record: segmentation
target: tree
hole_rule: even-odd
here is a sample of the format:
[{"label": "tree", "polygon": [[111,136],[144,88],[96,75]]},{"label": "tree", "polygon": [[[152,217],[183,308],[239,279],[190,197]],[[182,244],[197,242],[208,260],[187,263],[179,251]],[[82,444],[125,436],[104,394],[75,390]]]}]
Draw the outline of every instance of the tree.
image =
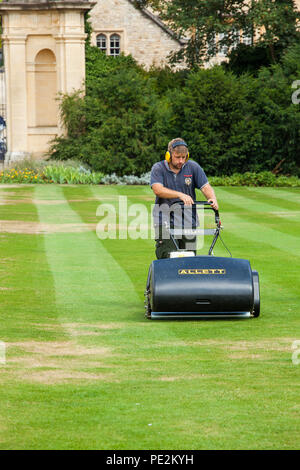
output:
[{"label": "tree", "polygon": [[66,130],[66,136],[59,136],[54,139],[50,151],[52,157],[59,160],[78,159],[89,165],[95,170],[109,174],[114,172],[119,175],[130,174],[140,175],[150,169],[168,140],[167,134],[164,130],[170,119],[170,111],[159,97],[154,85],[154,80],[149,78],[146,73],[135,61],[131,56],[124,56],[114,57],[105,55],[96,47],[87,44],[86,51],[86,94],[79,90],[69,94],[62,95],[60,104],[61,118]]},{"label": "tree", "polygon": [[174,30],[178,38],[188,37],[187,44],[178,52],[172,53],[170,62],[177,63],[185,59],[190,68],[201,64],[213,56],[222,48],[226,55],[238,44],[240,31],[248,40],[248,47],[253,47],[253,38],[256,45],[267,47],[272,62],[277,63],[279,58],[275,51],[281,51],[298,41],[300,36],[297,30],[297,23],[300,19],[300,14],[297,8],[295,0],[165,0],[136,0],[135,4],[139,8],[150,6],[159,14],[162,20],[167,22],[170,28]]}]

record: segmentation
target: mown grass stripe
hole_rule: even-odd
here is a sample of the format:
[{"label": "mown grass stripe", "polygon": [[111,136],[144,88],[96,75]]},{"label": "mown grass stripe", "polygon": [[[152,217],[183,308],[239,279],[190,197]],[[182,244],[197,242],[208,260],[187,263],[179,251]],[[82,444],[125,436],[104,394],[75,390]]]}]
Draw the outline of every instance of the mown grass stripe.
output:
[{"label": "mown grass stripe", "polygon": [[298,236],[289,235],[278,230],[263,226],[263,222],[260,224],[249,221],[242,217],[233,214],[226,214],[224,221],[225,227],[231,226],[238,234],[242,238],[253,243],[263,242],[272,246],[277,249],[288,253],[294,256],[300,256],[299,245],[299,240]]},{"label": "mown grass stripe", "polygon": [[[230,202],[224,204],[226,211],[222,217],[223,225],[228,227],[232,226],[235,230],[239,231],[239,235],[253,241],[264,241],[279,249],[292,253],[296,256],[300,256],[299,246],[297,224],[292,224],[293,230],[296,234],[295,236],[285,232],[285,229],[282,224],[282,219],[276,225],[276,229],[266,226],[267,220],[262,214],[261,223],[257,223],[257,216],[253,207],[252,211],[245,208],[244,199],[248,199],[241,196],[234,196],[230,198]],[[241,208],[241,215],[236,209],[236,207]],[[222,193],[219,192],[220,198],[222,198]],[[258,212],[261,207],[258,203]]]},{"label": "mown grass stripe", "polygon": [[220,190],[217,192],[220,205],[220,211],[222,214],[222,210],[226,212],[235,212],[237,216],[245,219],[250,222],[252,221],[257,224],[258,220],[265,227],[278,230],[278,231],[289,235],[300,232],[300,219],[299,221],[300,210],[295,210],[295,206],[292,211],[285,208],[282,210],[276,206],[277,210],[273,210],[276,208],[272,204],[272,199],[266,198],[268,202],[262,203],[253,199],[239,195],[239,194],[230,195],[230,199],[228,199],[228,194],[226,190],[224,191]]},{"label": "mown grass stripe", "polygon": [[[105,340],[123,349],[125,360],[120,357],[117,360],[119,364],[122,363],[122,367],[131,367],[127,362],[127,358],[130,354],[134,359],[145,346],[145,342],[152,344],[160,339],[163,340],[173,341],[184,336],[190,329],[189,325],[179,327],[177,322],[161,324],[150,322],[144,318],[144,293],[149,266],[154,257],[153,250],[153,245],[151,240],[130,240],[110,239],[101,241],[102,244],[118,265],[122,266],[123,272],[127,278],[131,280],[131,286],[135,288],[135,294],[134,299],[138,298],[138,303],[135,304],[135,310],[126,318],[130,321],[121,330],[115,331],[111,338],[107,336]],[[88,206],[82,203],[70,202],[70,207],[75,210],[83,221],[89,219],[91,212],[95,214],[98,203],[94,201],[90,201]],[[131,290],[125,290],[121,295],[121,299],[119,304],[120,318],[122,318],[122,308],[130,312],[130,302],[132,299]],[[73,200],[76,193],[76,188],[67,186],[63,188],[64,193],[69,201]],[[87,187],[81,189],[87,198],[92,194],[98,194],[101,201],[101,188],[96,189]],[[119,189],[115,186],[110,192],[114,204],[118,204]],[[130,338],[135,338],[137,350],[132,348]],[[118,290],[122,285],[122,279],[116,279],[116,285]],[[152,244],[152,250],[145,246],[144,242]],[[201,329],[200,324],[196,328]],[[106,187],[105,194],[107,195]],[[133,365],[136,374],[136,369]]]},{"label": "mown grass stripe", "polygon": [[[34,186],[25,186],[23,185],[8,187],[0,185],[0,220],[12,220],[25,221],[32,222],[37,220],[34,204],[32,204],[32,199],[34,192]],[[18,200],[22,200],[22,202],[18,203]]]},{"label": "mown grass stripe", "polygon": [[[100,241],[115,260],[124,270],[135,288],[137,294],[142,302],[144,298],[144,292],[147,276],[149,266],[151,262],[155,257],[154,246],[154,242],[151,238],[147,239],[140,239],[135,240],[131,239],[129,234],[127,239],[119,239],[119,229],[117,229],[117,239],[108,239]],[[131,195],[134,191],[134,196],[127,196],[125,187],[115,186],[112,194],[110,191],[111,196],[110,200],[102,200],[103,188],[105,194],[108,194],[107,188],[99,187],[94,187],[90,188],[90,193],[86,196],[93,195],[98,198],[98,202],[90,202],[90,211],[88,211],[85,204],[78,204],[70,202],[71,207],[75,210],[85,222],[91,221],[90,214],[94,214],[96,223],[100,222],[101,218],[96,216],[96,212],[97,208],[101,202],[110,203],[114,206],[118,215],[119,196],[126,196],[127,200],[128,210],[132,203],[143,204],[147,207],[149,215],[148,219],[149,231],[151,230],[151,225],[150,202],[135,198],[138,192],[136,187],[132,188],[125,186]],[[74,190],[69,187],[64,187],[64,193],[71,200],[74,195]],[[128,218],[129,223],[132,219]],[[140,275],[143,271],[143,276]]]},{"label": "mown grass stripe", "polygon": [[[220,205],[222,202],[222,197],[226,197],[226,201],[230,195],[229,202],[237,205],[248,211],[263,212],[276,212],[276,208],[279,211],[277,201],[272,197],[268,197],[268,193],[265,194],[263,198],[258,198],[254,191],[249,191],[247,187],[245,190],[242,188],[222,188],[218,187],[216,191],[219,195]],[[287,201],[287,207],[285,208],[286,212],[291,211],[300,210],[300,205],[295,202],[292,204]]]},{"label": "mown grass stripe", "polygon": [[[0,233],[0,285],[1,313],[0,317],[1,327],[1,340],[13,342],[34,339],[38,341],[49,340],[64,336],[57,322],[57,314],[53,279],[47,261],[42,235],[25,233]],[[0,217],[9,220],[18,220],[22,231],[22,221],[39,222],[38,213],[35,205],[32,201],[34,194],[34,187],[22,186],[9,188],[0,186],[0,198],[5,200],[11,198],[15,199],[15,205],[0,206]],[[28,203],[18,203],[18,199],[26,198]],[[52,325],[53,329],[44,329],[43,324]],[[7,211],[8,217],[3,214],[3,208]]]},{"label": "mown grass stripe", "polygon": [[[115,260],[111,257],[93,231],[85,233],[74,233],[45,235],[45,244],[49,261],[55,281],[57,300],[58,304],[61,309],[61,317],[65,319],[83,321],[102,320],[119,321],[123,318],[128,318],[128,312],[132,307],[133,315],[140,309],[140,304],[130,281],[125,273]],[[58,206],[58,214],[59,220],[65,220],[65,217],[73,222],[82,223],[81,218],[69,206],[62,208]],[[38,205],[38,213],[41,221],[49,220],[49,207],[42,205]],[[52,188],[56,199],[64,199],[63,189],[59,187]],[[126,303],[128,310],[119,309],[120,305],[124,304],[124,300],[129,294],[130,301]],[[42,198],[44,192],[37,188],[36,196]]]},{"label": "mown grass stripe", "polygon": [[271,198],[277,204],[286,204],[286,207],[292,210],[296,203],[298,206],[300,203],[300,188],[285,188],[277,187],[279,188],[263,187],[246,187],[248,188],[243,187],[243,189],[247,189],[247,192],[251,192],[255,193],[261,197],[265,198],[266,197]]}]

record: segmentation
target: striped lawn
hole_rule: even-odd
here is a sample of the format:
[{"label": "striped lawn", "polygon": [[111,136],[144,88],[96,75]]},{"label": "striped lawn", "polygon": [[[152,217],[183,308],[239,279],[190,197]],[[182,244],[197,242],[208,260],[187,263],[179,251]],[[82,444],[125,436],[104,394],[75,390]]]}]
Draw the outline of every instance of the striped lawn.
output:
[{"label": "striped lawn", "polygon": [[[299,276],[300,193],[297,189],[273,188],[216,188],[224,230],[221,236],[234,256],[247,258],[260,275],[262,306],[261,318],[243,321],[188,321],[151,322],[144,318],[143,295],[148,267],[154,256],[154,240],[99,240],[92,225],[101,221],[96,212],[100,203],[110,203],[118,207],[119,196],[127,196],[129,205],[135,203],[146,204],[149,210],[154,198],[149,187],[97,186],[24,185],[16,187],[0,186],[0,238],[0,293],[1,297],[0,338],[6,345],[6,364],[0,365],[0,449],[297,449],[300,442],[299,417],[299,366],[292,363],[292,342],[300,339],[299,319],[300,301]],[[17,221],[24,226],[24,233],[7,233],[8,221]],[[29,224],[42,223],[44,233],[31,233]],[[214,254],[226,256],[226,249],[219,241]]]}]

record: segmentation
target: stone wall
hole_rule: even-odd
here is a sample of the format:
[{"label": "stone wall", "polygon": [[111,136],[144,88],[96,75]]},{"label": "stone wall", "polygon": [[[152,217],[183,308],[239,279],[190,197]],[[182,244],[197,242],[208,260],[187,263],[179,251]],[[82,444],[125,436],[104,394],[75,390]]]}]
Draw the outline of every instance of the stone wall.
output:
[{"label": "stone wall", "polygon": [[83,87],[85,76],[85,58],[84,49],[86,35],[84,31],[84,20],[83,13],[92,6],[87,2],[68,1],[64,2],[34,2],[18,0],[0,3],[0,12],[2,16],[2,37],[4,50],[5,70],[7,133],[7,160],[14,160],[22,158],[27,155],[42,156],[48,149],[50,140],[57,135],[64,132],[59,119],[58,103],[56,99],[59,93],[68,93]]}]

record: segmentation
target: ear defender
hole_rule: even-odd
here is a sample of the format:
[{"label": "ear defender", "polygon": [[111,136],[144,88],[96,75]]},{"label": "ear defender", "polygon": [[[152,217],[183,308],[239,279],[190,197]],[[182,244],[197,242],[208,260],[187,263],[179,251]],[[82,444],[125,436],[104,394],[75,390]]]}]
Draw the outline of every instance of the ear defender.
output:
[{"label": "ear defender", "polygon": [[[186,146],[184,147],[188,148],[187,144],[183,141],[177,141],[172,145],[172,149],[173,149],[179,146]],[[169,151],[167,151],[165,155],[165,159],[168,163],[169,162],[171,161],[171,155]],[[186,161],[188,161],[189,157],[189,151],[186,158]]]}]

